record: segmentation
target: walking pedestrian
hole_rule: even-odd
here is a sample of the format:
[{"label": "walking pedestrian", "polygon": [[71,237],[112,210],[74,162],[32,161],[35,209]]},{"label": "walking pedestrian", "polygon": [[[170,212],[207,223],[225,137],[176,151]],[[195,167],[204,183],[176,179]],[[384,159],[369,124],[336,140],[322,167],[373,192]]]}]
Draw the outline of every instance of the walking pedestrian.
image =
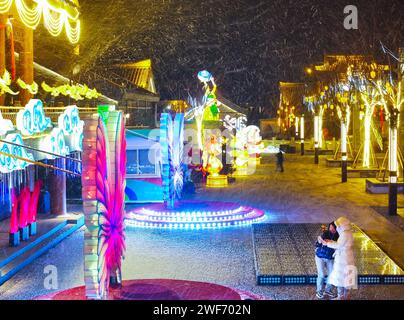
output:
[{"label": "walking pedestrian", "polygon": [[277,158],[277,170],[280,170],[280,172],[284,172],[284,168],[283,164],[284,160],[284,156],[282,151],[280,148],[279,151],[276,156]]},{"label": "walking pedestrian", "polygon": [[[323,232],[316,242],[315,259],[317,270],[317,284],[316,295],[318,299],[323,299],[325,295],[333,299],[337,297],[336,293],[333,291],[333,287],[328,281],[326,282],[326,276],[329,277],[333,269],[334,257],[335,250],[323,244],[323,240],[327,240],[338,241],[339,235],[336,230],[336,226],[334,222],[331,222],[328,227]],[[324,289],[324,284],[326,283],[325,290]]]},{"label": "walking pedestrian", "polygon": [[336,227],[339,237],[337,241],[331,240],[323,240],[322,244],[328,247],[336,250],[334,256],[335,259],[333,269],[329,278],[329,283],[337,287],[338,295],[337,300],[344,300],[349,298],[349,290],[355,287],[357,283],[357,274],[355,265],[353,248],[354,242],[351,222],[345,217],[340,217],[335,222]]}]

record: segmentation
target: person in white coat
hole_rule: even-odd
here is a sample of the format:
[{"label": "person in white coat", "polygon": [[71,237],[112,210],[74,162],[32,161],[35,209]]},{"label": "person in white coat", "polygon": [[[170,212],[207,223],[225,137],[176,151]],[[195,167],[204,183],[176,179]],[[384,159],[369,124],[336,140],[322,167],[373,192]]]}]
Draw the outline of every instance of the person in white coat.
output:
[{"label": "person in white coat", "polygon": [[354,241],[351,223],[346,217],[341,217],[335,221],[336,228],[339,235],[338,241],[324,240],[323,244],[335,250],[334,257],[335,259],[333,269],[329,277],[329,283],[338,288],[338,299],[341,300],[348,299],[349,289],[355,288],[357,283],[357,274],[355,264],[353,248]]}]

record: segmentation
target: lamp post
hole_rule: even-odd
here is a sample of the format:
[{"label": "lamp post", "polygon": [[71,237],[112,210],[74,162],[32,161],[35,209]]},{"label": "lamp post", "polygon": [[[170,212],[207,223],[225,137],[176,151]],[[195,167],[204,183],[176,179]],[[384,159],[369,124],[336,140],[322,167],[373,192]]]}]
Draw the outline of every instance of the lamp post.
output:
[{"label": "lamp post", "polygon": [[394,108],[390,105],[388,109],[391,110],[389,117],[389,202],[388,211],[389,215],[397,215],[397,188],[398,166],[397,156],[398,142],[398,125],[399,109]]},{"label": "lamp post", "polygon": [[341,182],[346,184],[348,175],[347,174],[347,120],[345,115],[341,121]]},{"label": "lamp post", "polygon": [[305,135],[304,118],[304,113],[300,119],[300,130],[301,148],[301,155],[303,156],[305,153],[305,140],[304,133]]},{"label": "lamp post", "polygon": [[347,164],[348,157],[347,154],[347,137],[348,135],[350,118],[352,98],[352,89],[349,83],[340,82],[335,85],[334,91],[335,93],[335,101],[337,105],[337,110],[341,125],[340,124],[341,130],[341,182],[346,183],[348,179]]},{"label": "lamp post", "polygon": [[315,152],[314,163],[317,164],[319,163],[319,123],[319,117],[320,116],[316,115],[314,117],[314,146]]}]

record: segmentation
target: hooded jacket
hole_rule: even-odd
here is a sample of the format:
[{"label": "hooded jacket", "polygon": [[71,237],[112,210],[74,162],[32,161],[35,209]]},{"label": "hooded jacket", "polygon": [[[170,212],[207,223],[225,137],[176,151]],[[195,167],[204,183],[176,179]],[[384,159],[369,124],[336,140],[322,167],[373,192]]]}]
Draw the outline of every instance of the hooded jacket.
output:
[{"label": "hooded jacket", "polygon": [[329,277],[329,283],[335,286],[349,288],[354,279],[352,279],[352,269],[355,265],[353,248],[354,242],[351,223],[347,218],[343,217],[338,219],[335,223],[337,227],[337,232],[339,233],[339,237],[337,241],[333,241],[326,243],[329,248],[335,249],[334,259],[334,264],[333,269]]}]

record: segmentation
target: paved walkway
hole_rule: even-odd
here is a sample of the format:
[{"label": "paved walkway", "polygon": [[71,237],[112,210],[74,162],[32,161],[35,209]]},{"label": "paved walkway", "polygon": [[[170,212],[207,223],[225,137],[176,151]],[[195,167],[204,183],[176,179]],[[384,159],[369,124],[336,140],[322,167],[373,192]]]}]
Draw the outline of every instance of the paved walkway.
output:
[{"label": "paved walkway", "polygon": [[[399,226],[404,220],[401,216],[391,219],[377,212],[374,208],[386,207],[388,203],[388,196],[367,194],[365,190],[365,179],[353,178],[343,185],[340,181],[340,168],[330,168],[325,165],[326,156],[320,156],[320,165],[315,165],[313,156],[305,156],[286,154],[285,173],[276,172],[274,156],[266,156],[254,175],[246,177],[238,177],[236,184],[231,184],[229,188],[218,191],[214,189],[202,189],[195,197],[208,200],[229,200],[256,207],[269,211],[269,222],[280,223],[319,223],[330,222],[343,215],[349,218],[372,238],[394,261],[404,268],[404,232]],[[404,195],[398,195],[398,207],[404,207]]]},{"label": "paved walkway", "polygon": [[[267,210],[269,222],[280,223],[322,223],[332,221],[342,214],[347,216],[381,245],[393,259],[404,265],[403,231],[382,215],[371,208],[387,205],[387,195],[369,195],[365,193],[365,181],[361,179],[351,180],[346,184],[340,184],[339,169],[326,168],[323,159],[320,165],[314,166],[312,157],[301,157],[297,155],[286,155],[285,173],[275,173],[275,160],[258,168],[257,175],[244,178],[238,178],[236,183],[225,189],[201,189],[197,195],[188,198],[203,200],[233,201]],[[123,279],[174,279],[209,282],[255,293],[270,299],[315,299],[313,286],[277,287],[256,286],[251,228],[234,228],[225,230],[204,230],[198,231],[133,229],[127,231],[127,251],[123,266]],[[83,230],[76,233],[23,270],[10,281],[0,287],[0,299],[30,299],[36,296],[49,294],[55,291],[44,288],[44,268],[49,265],[56,266],[58,273],[58,291],[83,285]],[[404,299],[404,286],[361,286],[353,292],[353,299]],[[404,197],[399,195],[399,204],[404,207]]]}]

